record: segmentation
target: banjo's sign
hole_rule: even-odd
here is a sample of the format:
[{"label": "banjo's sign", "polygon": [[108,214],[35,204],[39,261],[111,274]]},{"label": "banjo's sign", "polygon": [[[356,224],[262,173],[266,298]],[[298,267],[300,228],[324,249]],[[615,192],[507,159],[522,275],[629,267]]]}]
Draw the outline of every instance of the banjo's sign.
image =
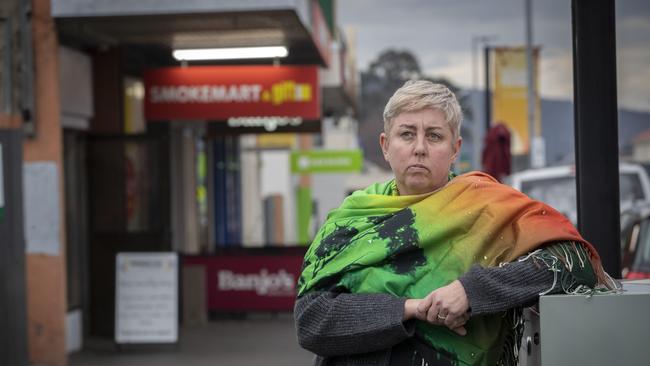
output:
[{"label": "banjo's sign", "polygon": [[320,101],[317,66],[193,66],[156,69],[147,71],[144,76],[145,86],[145,116],[148,121],[177,120],[231,121],[231,124],[248,125],[254,122],[259,124],[261,120],[255,118],[281,118],[288,123],[298,121],[315,121],[320,119]]}]

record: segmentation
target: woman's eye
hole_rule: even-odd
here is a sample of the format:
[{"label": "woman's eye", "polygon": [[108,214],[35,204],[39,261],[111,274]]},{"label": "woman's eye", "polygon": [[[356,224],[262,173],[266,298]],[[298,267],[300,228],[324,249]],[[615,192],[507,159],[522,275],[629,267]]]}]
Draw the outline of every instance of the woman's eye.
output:
[{"label": "woman's eye", "polygon": [[429,139],[432,140],[436,141],[441,139],[441,136],[439,134],[433,133],[431,134],[429,134]]},{"label": "woman's eye", "polygon": [[401,133],[400,136],[405,138],[409,138],[413,136],[413,133],[409,131],[405,131]]}]

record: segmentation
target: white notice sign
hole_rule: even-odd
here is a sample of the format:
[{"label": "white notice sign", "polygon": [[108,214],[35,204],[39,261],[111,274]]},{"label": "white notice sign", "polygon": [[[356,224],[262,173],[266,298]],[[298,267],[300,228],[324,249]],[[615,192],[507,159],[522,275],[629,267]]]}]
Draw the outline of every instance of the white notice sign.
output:
[{"label": "white notice sign", "polygon": [[44,254],[54,256],[60,255],[61,208],[59,186],[59,176],[57,163],[49,161],[26,162],[23,167],[24,215],[25,241],[26,245],[26,253],[33,254]]},{"label": "white notice sign", "polygon": [[176,253],[118,253],[116,261],[116,283],[115,338],[117,343],[173,343],[178,341],[178,257]]}]

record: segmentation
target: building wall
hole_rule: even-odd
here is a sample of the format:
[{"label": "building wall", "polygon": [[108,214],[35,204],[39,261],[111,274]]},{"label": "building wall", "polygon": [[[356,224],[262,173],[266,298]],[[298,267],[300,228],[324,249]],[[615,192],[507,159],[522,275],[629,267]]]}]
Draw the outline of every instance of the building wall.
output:
[{"label": "building wall", "polygon": [[284,234],[283,243],[288,244],[295,244],[296,239],[295,220],[295,198],[294,185],[291,174],[289,162],[290,158],[290,151],[286,150],[270,150],[261,153],[261,195],[263,199],[274,195],[278,195],[282,197],[283,229]]},{"label": "building wall", "polygon": [[[28,248],[26,261],[29,354],[31,363],[57,366],[66,365],[67,361],[65,342],[66,290],[65,255],[65,234],[62,162],[62,132],[60,124],[60,112],[58,88],[58,41],[54,22],[50,15],[50,1],[33,1],[33,30],[35,70],[36,136],[24,142],[24,160],[26,168],[32,164],[41,163],[54,168],[54,179],[40,182],[42,189],[53,189],[59,197],[52,197],[54,208],[59,214],[57,238],[47,238],[59,246],[47,244],[53,250],[46,254],[39,251],[30,249],[30,226],[26,232]],[[38,210],[39,208],[26,206],[26,217],[30,215],[29,210]],[[26,203],[30,193],[26,189],[25,194]]]},{"label": "building wall", "polygon": [[66,128],[85,130],[89,129],[89,118],[93,117],[94,110],[93,99],[92,66],[92,59],[89,55],[67,47],[59,46],[59,78],[60,102],[62,117],[61,125]]},{"label": "building wall", "polygon": [[201,250],[201,244],[199,238],[198,208],[196,190],[197,186],[196,173],[197,160],[195,147],[198,130],[187,122],[174,123],[171,130],[172,142],[170,159],[173,165],[172,171],[180,173],[171,175],[172,187],[172,224],[173,248],[185,254],[199,254]]},{"label": "building wall", "polygon": [[248,247],[260,247],[265,245],[264,230],[264,207],[261,195],[260,166],[260,157],[261,153],[256,149],[256,144],[257,140],[255,135],[245,135],[240,138],[240,146],[242,181],[242,245]]},{"label": "building wall", "polygon": [[634,144],[634,161],[642,163],[646,163],[650,162],[650,141],[641,141]]},{"label": "building wall", "polygon": [[[316,218],[318,221],[315,227],[320,227],[331,210],[338,208],[347,195],[349,190],[361,189],[366,187],[351,186],[349,181],[352,178],[360,176],[364,173],[355,174],[345,173],[330,173],[328,174],[315,174],[312,176],[313,188],[313,196],[317,206]],[[327,150],[348,150],[359,149],[357,126],[357,121],[350,117],[345,116],[338,118],[323,118],[323,144],[322,149]]]}]

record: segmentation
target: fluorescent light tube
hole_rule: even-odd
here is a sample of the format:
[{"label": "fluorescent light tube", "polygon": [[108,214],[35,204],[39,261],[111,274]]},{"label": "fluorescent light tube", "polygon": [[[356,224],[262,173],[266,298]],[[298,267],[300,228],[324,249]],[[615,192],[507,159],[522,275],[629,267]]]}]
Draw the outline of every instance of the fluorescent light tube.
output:
[{"label": "fluorescent light tube", "polygon": [[189,49],[173,50],[173,57],[179,61],[186,60],[215,60],[238,59],[265,58],[280,58],[285,57],[289,54],[285,46],[271,46],[267,47],[251,47],[229,48],[194,49]]}]

